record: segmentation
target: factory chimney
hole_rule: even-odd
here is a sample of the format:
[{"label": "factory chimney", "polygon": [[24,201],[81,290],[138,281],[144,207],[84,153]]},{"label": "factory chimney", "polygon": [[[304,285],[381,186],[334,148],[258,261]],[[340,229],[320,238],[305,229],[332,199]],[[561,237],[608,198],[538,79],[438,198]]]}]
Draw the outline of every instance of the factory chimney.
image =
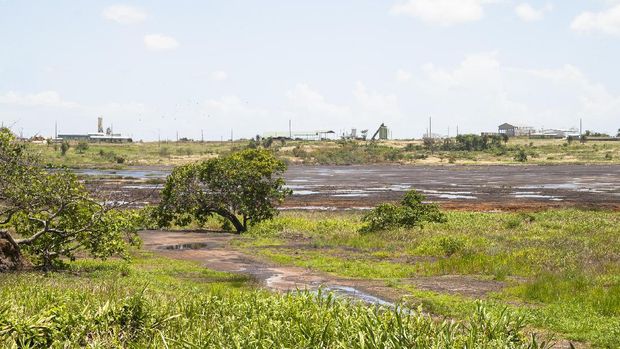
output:
[{"label": "factory chimney", "polygon": [[96,132],[100,133],[104,133],[103,123],[103,119],[102,117],[98,117],[98,131]]}]

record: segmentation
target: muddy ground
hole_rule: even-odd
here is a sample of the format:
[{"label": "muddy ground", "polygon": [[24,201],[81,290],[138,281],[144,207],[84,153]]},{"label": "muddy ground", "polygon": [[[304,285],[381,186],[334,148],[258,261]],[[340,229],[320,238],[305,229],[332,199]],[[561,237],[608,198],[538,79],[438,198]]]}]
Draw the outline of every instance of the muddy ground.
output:
[{"label": "muddy ground", "polygon": [[[197,261],[209,269],[246,275],[263,287],[275,291],[283,292],[301,290],[315,291],[320,287],[344,296],[350,297],[374,304],[393,305],[402,300],[406,293],[387,286],[383,280],[344,278],[299,267],[279,266],[258,257],[250,251],[245,251],[235,248],[230,242],[239,235],[223,233],[171,231],[144,231],[139,234],[143,240],[143,245],[146,249],[171,258]],[[482,277],[454,275],[431,277],[420,277],[402,280],[403,283],[410,284],[418,289],[450,294],[454,294],[478,299],[483,298],[491,292],[499,291],[505,286],[504,282],[492,280]]]},{"label": "muddy ground", "polygon": [[[367,209],[379,203],[399,200],[406,191],[413,188],[425,194],[429,201],[436,202],[445,208],[475,210],[506,210],[541,209],[559,207],[598,208],[620,210],[620,166],[614,165],[486,166],[379,166],[366,165],[362,166],[291,166],[285,176],[288,187],[293,190],[293,195],[282,204],[282,209],[318,210]],[[118,171],[90,170],[81,171],[89,187],[99,193],[112,193],[126,201],[135,201],[137,205],[158,201],[161,184],[170,169],[143,168]]]},{"label": "muddy ground", "polygon": [[[373,305],[392,307],[401,304],[407,307],[420,303],[403,289],[391,287],[383,280],[344,278],[304,268],[276,265],[258,257],[251,251],[244,251],[237,248],[231,242],[240,236],[233,234],[196,231],[141,231],[140,235],[146,249],[170,258],[195,261],[212,270],[242,274],[253,280],[261,287],[278,292],[296,292],[300,290],[315,292],[320,288],[337,296]],[[475,299],[483,299],[493,292],[499,292],[510,283],[471,275],[441,275],[443,276],[420,277],[398,280],[402,284],[408,284],[419,290],[432,291],[441,294],[452,294]],[[554,335],[555,348],[586,348],[590,346],[586,343],[573,343]],[[548,332],[531,329],[540,336],[546,337]],[[445,319],[434,314],[428,314],[440,321]],[[296,243],[295,248],[304,248]]]}]

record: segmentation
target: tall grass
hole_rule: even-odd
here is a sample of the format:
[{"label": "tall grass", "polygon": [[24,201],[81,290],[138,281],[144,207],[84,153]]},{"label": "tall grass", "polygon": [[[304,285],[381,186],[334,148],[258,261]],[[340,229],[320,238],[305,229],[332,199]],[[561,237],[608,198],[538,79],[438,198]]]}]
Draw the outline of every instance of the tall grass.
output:
[{"label": "tall grass", "polygon": [[250,288],[244,279],[226,274],[211,272],[191,263],[141,256],[132,265],[119,262],[78,262],[71,271],[45,275],[30,273],[0,275],[0,347],[15,348],[71,348],[76,347],[121,348],[348,348],[540,348],[549,346],[523,334],[525,323],[522,317],[513,316],[507,311],[491,312],[480,303],[467,322],[438,321],[414,311],[371,307],[335,298],[331,294],[303,292],[286,294],[275,294]]},{"label": "tall grass", "polygon": [[[503,282],[504,289],[488,296],[527,316],[530,324],[561,333],[571,339],[585,341],[604,347],[616,347],[620,329],[620,213],[607,211],[588,211],[565,209],[527,213],[447,212],[448,222],[441,224],[427,224],[424,228],[392,229],[370,234],[359,232],[360,215],[331,213],[286,213],[274,221],[262,223],[250,230],[249,237],[242,240],[240,245],[279,263],[300,266],[348,277],[381,279],[410,294],[426,309],[444,314],[466,316],[471,309],[455,307],[456,301],[443,293],[422,292],[407,285],[407,278],[463,275],[483,281]],[[458,297],[461,303],[471,302],[468,297]]]}]

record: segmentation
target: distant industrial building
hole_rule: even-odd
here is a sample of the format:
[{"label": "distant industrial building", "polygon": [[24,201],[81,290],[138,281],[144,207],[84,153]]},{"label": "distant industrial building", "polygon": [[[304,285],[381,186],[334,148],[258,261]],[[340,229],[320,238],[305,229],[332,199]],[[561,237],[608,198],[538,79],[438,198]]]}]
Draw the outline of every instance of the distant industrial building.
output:
[{"label": "distant industrial building", "polygon": [[498,126],[498,133],[507,135],[508,137],[512,137],[529,136],[534,133],[535,133],[535,129],[533,127],[529,126],[514,125],[507,123],[505,123]]},{"label": "distant industrial building", "polygon": [[262,137],[265,138],[288,139],[311,140],[321,140],[334,139],[336,133],[331,130],[318,130],[314,131],[283,131],[267,132],[263,133]]},{"label": "distant industrial building", "polygon": [[570,137],[580,137],[580,133],[578,129],[574,128],[568,129],[542,129],[538,131],[531,134],[530,137],[533,138],[558,139],[562,139]]},{"label": "distant industrial building", "polygon": [[112,143],[130,143],[133,141],[132,138],[124,137],[120,134],[115,134],[110,126],[104,131],[103,122],[103,118],[99,116],[98,121],[97,133],[77,134],[57,134],[55,139],[59,141],[85,141],[89,142]]}]

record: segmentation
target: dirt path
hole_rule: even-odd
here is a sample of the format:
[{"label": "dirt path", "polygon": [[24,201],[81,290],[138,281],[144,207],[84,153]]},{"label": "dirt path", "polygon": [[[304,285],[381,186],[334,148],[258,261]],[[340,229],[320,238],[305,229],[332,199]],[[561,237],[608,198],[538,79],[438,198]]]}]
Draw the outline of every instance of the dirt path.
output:
[{"label": "dirt path", "polygon": [[229,245],[236,235],[221,233],[187,232],[153,231],[146,231],[139,233],[143,240],[145,249],[153,251],[171,258],[196,261],[210,269],[219,271],[246,274],[262,286],[268,289],[280,292],[300,290],[317,290],[320,286],[324,289],[346,297],[358,299],[371,304],[392,306],[403,296],[380,281],[347,279],[339,278],[297,267],[277,266],[235,249]]}]

